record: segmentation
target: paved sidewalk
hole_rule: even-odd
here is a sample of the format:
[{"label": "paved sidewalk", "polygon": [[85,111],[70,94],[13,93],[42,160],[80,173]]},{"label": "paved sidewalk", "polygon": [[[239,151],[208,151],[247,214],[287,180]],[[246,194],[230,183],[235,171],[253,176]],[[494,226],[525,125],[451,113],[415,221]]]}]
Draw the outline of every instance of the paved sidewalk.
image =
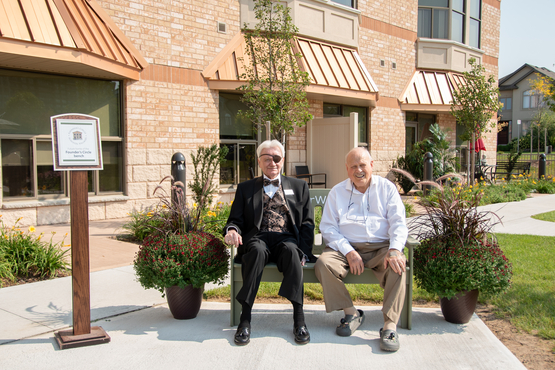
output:
[{"label": "paved sidewalk", "polygon": [[[413,308],[413,330],[399,330],[401,350],[396,353],[384,353],[379,350],[378,333],[382,320],[380,306],[362,307],[367,315],[366,321],[352,337],[344,338],[335,335],[335,328],[342,313],[326,314],[323,305],[306,305],[306,318],[312,337],[310,345],[299,346],[294,343],[292,332],[292,313],[289,305],[254,304],[252,343],[243,348],[233,345],[234,328],[229,326],[229,303],[204,302],[198,317],[192,320],[174,320],[165,301],[157,291],[143,289],[136,281],[131,264],[138,245],[116,241],[112,236],[125,220],[90,222],[91,288],[91,318],[95,325],[102,326],[112,338],[108,344],[59,351],[53,333],[71,326],[71,277],[62,278],[0,289],[0,369],[74,369],[121,368],[125,369],[170,368],[206,369],[233,368],[244,370],[257,369],[353,369],[409,367],[413,369],[519,369],[525,368],[475,314],[466,325],[456,325],[445,322],[438,308]],[[497,213],[504,222],[495,231],[523,234],[555,235],[555,227],[550,223],[530,219],[530,215],[555,210],[555,194],[528,199],[524,201],[483,207]],[[39,226],[37,231],[56,231],[55,238],[61,238],[70,229],[69,225]]]}]

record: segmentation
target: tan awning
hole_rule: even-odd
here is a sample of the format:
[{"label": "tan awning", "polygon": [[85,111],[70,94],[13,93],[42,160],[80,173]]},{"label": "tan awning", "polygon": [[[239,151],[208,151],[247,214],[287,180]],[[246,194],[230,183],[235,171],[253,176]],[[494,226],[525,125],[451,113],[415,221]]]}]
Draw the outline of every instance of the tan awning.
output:
[{"label": "tan awning", "polygon": [[140,71],[149,65],[146,61],[105,12],[94,0],[1,0],[0,5],[0,67],[13,68],[110,79],[119,79],[126,78],[138,80]]},{"label": "tan awning", "polygon": [[414,74],[411,80],[399,98],[402,110],[409,111],[428,111],[441,112],[450,111],[453,98],[453,91],[460,85],[466,83],[463,75],[451,72],[439,71],[429,71],[417,70]]},{"label": "tan awning", "polygon": [[[317,98],[332,102],[368,105],[373,105],[379,98],[378,89],[355,49],[325,43],[304,38],[298,38],[295,46],[302,55],[301,62],[301,68],[309,73],[311,83],[307,90],[308,98]],[[243,35],[239,33],[234,37],[201,74],[209,81],[209,88],[217,90],[234,90],[246,82],[239,77],[245,72],[242,59],[249,64],[248,56],[245,52],[245,43]]]}]

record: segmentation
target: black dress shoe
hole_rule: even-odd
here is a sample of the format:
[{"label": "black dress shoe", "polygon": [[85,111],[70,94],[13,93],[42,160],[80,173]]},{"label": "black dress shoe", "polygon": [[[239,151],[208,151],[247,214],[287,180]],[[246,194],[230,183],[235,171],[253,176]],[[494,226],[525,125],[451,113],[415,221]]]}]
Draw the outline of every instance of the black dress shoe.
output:
[{"label": "black dress shoe", "polygon": [[236,332],[234,337],[234,341],[236,345],[243,346],[241,345],[246,345],[250,342],[250,338],[251,330],[250,325],[246,327],[239,327]]},{"label": "black dress shoe", "polygon": [[295,342],[299,344],[306,344],[310,342],[310,335],[306,326],[307,325],[303,325],[299,327],[295,327],[294,330]]}]

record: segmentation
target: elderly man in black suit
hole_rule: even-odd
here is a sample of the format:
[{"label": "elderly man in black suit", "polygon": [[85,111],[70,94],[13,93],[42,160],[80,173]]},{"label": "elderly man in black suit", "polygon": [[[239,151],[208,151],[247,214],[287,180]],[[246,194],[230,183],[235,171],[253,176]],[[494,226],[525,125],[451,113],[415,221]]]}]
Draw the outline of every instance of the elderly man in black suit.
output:
[{"label": "elderly man in black suit", "polygon": [[259,287],[264,266],[270,262],[276,262],[279,271],[283,273],[283,278],[279,292],[280,296],[287,298],[293,304],[294,333],[295,341],[301,345],[310,342],[310,336],[304,320],[303,301],[303,274],[302,267],[306,262],[315,260],[312,251],[314,235],[314,223],[308,187],[306,181],[281,175],[285,151],[281,143],[275,140],[269,140],[262,143],[257,149],[258,163],[263,172],[263,176],[239,184],[227,223],[224,229],[225,241],[237,247],[237,261],[242,263],[243,286],[236,298],[242,306],[242,311],[239,325],[234,337],[234,342],[238,345],[249,344],[251,332],[251,312]]}]

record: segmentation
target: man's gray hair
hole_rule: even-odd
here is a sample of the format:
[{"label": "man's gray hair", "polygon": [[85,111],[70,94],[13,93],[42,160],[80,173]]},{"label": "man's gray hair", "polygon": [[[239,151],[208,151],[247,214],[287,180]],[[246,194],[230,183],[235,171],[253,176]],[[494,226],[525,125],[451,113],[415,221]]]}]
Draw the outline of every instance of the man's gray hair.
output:
[{"label": "man's gray hair", "polygon": [[357,147],[352,149],[346,154],[345,159],[345,163],[347,163],[348,156],[352,153],[356,151],[360,151],[367,154],[371,162],[372,161],[373,161],[372,157],[370,153],[366,147]]},{"label": "man's gray hair", "polygon": [[283,146],[279,141],[275,140],[266,140],[259,145],[257,149],[257,156],[260,157],[260,155],[263,149],[270,148],[276,148],[280,149],[283,158],[285,155],[285,150]]}]

